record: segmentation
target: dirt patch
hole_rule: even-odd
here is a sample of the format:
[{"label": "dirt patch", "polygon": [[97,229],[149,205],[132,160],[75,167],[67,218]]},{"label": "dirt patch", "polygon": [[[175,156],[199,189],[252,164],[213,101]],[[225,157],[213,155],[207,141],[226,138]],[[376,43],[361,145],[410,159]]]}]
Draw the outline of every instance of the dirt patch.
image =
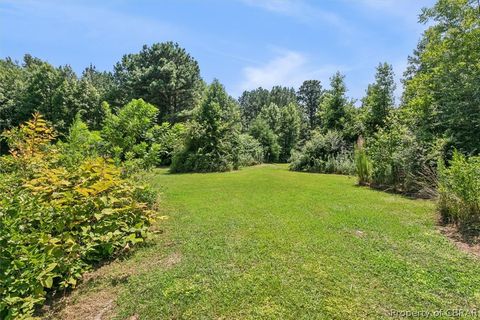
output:
[{"label": "dirt patch", "polygon": [[480,258],[480,237],[478,236],[466,235],[460,232],[456,226],[452,225],[440,225],[438,228],[440,232],[448,238],[452,242],[462,251],[466,252]]},{"label": "dirt patch", "polygon": [[360,230],[356,230],[354,234],[355,234],[356,237],[363,238],[365,236],[365,232]]},{"label": "dirt patch", "polygon": [[181,262],[182,257],[179,253],[175,252],[174,252],[165,259],[164,259],[163,263],[165,267],[166,268],[170,268],[177,264]]},{"label": "dirt patch", "polygon": [[[116,300],[117,296],[122,289],[121,285],[127,281],[130,276],[142,274],[157,268],[166,270],[171,268],[180,263],[182,259],[182,255],[178,252],[173,252],[166,256],[149,254],[147,256],[120,261],[114,261],[84,275],[81,284],[68,295],[55,299],[50,305],[43,307],[43,319],[93,320],[101,320],[110,319],[115,316]],[[139,317],[135,315],[130,319],[136,319]]]},{"label": "dirt patch", "polygon": [[117,293],[115,289],[105,288],[95,291],[84,293],[79,287],[80,291],[74,291],[69,295],[57,300],[57,301],[48,307],[44,307],[43,319],[57,319],[80,320],[102,320],[114,318],[115,301]]}]

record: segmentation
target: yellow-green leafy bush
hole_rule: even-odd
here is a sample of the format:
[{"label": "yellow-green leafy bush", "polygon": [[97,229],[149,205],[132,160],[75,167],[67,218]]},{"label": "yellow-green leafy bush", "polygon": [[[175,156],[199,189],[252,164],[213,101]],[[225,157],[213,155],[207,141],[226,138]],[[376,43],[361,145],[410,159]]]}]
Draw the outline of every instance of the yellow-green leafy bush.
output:
[{"label": "yellow-green leafy bush", "polygon": [[58,149],[50,143],[54,134],[40,115],[36,114],[33,119],[17,129],[3,133],[11,147],[11,155],[2,157],[0,165],[8,165],[14,169],[2,171],[0,178],[0,319],[26,318],[32,315],[36,307],[44,301],[48,292],[75,286],[84,271],[93,264],[143,240],[146,235],[148,226],[153,218],[152,203],[147,204],[138,199],[145,199],[145,191],[120,177],[120,171],[111,161],[100,158],[88,158],[75,167],[66,168],[60,165]]}]

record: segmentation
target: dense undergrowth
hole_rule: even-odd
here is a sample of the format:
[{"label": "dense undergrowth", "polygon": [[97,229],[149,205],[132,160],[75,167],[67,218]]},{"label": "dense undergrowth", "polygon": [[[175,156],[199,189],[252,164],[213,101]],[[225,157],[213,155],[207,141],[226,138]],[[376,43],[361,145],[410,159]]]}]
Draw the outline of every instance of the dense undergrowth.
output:
[{"label": "dense undergrowth", "polygon": [[480,156],[467,158],[458,152],[455,152],[452,160],[448,166],[441,165],[439,179],[439,209],[444,222],[452,222],[458,224],[463,232],[479,235],[480,228]]},{"label": "dense undergrowth", "polygon": [[38,113],[21,127],[3,133],[10,146],[11,154],[0,158],[0,248],[0,319],[18,319],[31,317],[36,307],[42,304],[48,294],[76,286],[83,273],[97,263],[127,249],[132,245],[144,241],[154,214],[155,195],[146,189],[137,186],[130,181],[122,178],[121,171],[112,161],[99,157],[72,157],[64,150],[77,147],[73,141],[58,146],[52,143],[55,133]]}]

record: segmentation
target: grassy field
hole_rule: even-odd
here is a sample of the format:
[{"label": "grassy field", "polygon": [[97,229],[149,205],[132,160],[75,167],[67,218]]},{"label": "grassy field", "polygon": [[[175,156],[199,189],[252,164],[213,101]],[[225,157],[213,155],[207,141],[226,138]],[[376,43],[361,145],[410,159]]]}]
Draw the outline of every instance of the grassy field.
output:
[{"label": "grassy field", "polygon": [[413,200],[356,186],[352,177],[291,172],[284,165],[263,165],[229,173],[172,175],[163,170],[156,171],[150,178],[152,185],[161,191],[164,211],[170,218],[161,222],[163,231],[154,245],[140,250],[132,259],[119,264],[128,269],[140,268],[142,272],[131,272],[122,283],[119,291],[117,317],[123,319],[135,315],[140,319],[356,319],[388,318],[391,311],[431,311],[453,309],[473,309],[480,306],[480,265],[478,260],[460,251],[436,230],[436,217],[433,202]]}]

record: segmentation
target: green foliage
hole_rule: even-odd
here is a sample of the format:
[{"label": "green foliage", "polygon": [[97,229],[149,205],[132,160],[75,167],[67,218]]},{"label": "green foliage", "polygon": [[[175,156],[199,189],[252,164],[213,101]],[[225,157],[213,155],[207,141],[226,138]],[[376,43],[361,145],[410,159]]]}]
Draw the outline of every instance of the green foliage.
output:
[{"label": "green foliage", "polygon": [[403,99],[405,116],[408,120],[408,124],[420,139],[426,143],[433,143],[436,139],[445,138],[449,141],[448,151],[456,149],[465,154],[480,154],[480,95],[478,91],[478,84],[480,80],[480,23],[480,11],[478,2],[469,0],[439,0],[432,8],[424,9],[419,20],[430,25],[424,33],[417,49],[409,60],[410,64],[405,76],[405,87]]},{"label": "green foliage", "polygon": [[468,158],[455,150],[448,167],[441,164],[439,170],[439,199],[438,204],[441,215],[445,222],[452,222],[458,224],[462,230],[477,234],[480,230],[480,156]]},{"label": "green foliage", "polygon": [[22,115],[22,120],[29,116],[34,110],[46,115],[46,119],[52,122],[58,131],[65,132],[72,121],[76,113],[77,101],[76,93],[77,79],[71,68],[67,66],[65,67],[55,68],[50,64],[43,62],[29,64],[27,68],[29,75],[22,98],[21,105],[19,110]]},{"label": "green foliage", "polygon": [[324,173],[353,174],[355,171],[355,166],[353,161],[351,152],[348,150],[347,145],[341,134],[335,131],[329,131],[325,134],[315,131],[312,135],[311,139],[306,142],[300,149],[293,152],[290,161],[290,170],[299,171]]},{"label": "green foliage", "polygon": [[[0,131],[14,127],[28,120],[32,113],[39,112],[43,114],[46,120],[50,121],[56,130],[62,133],[66,133],[76,114],[81,113],[88,125],[95,129],[99,128],[104,116],[101,101],[105,98],[106,92],[96,87],[101,85],[100,81],[92,82],[91,77],[83,76],[80,80],[69,66],[55,67],[46,62],[40,60],[29,55],[25,55],[23,64],[19,64],[8,58],[0,61]],[[6,153],[3,145],[1,152]]]},{"label": "green foliage", "polygon": [[171,172],[202,172],[227,171],[238,168],[239,164],[238,153],[238,136],[240,132],[240,115],[237,103],[225,92],[224,88],[217,79],[208,87],[207,92],[190,125],[186,134],[185,147],[180,152],[176,153],[172,161]]},{"label": "green foliage", "polygon": [[239,98],[239,103],[241,111],[242,121],[245,128],[249,128],[251,123],[255,120],[260,113],[263,107],[269,105],[270,98],[270,94],[269,90],[260,87],[254,90],[248,91],[244,91]]},{"label": "green foliage", "polygon": [[99,149],[102,144],[102,139],[99,132],[93,132],[89,130],[87,124],[83,121],[78,113],[66,137],[65,141],[58,141],[59,155],[59,159],[62,164],[63,165],[70,168],[74,167],[81,163],[84,159],[89,158],[97,157]]},{"label": "green foliage", "polygon": [[347,89],[344,80],[345,76],[338,72],[330,78],[330,84],[331,88],[325,92],[322,98],[317,115],[319,120],[320,128],[324,133],[333,130],[340,132],[347,141],[353,144],[361,132],[361,125],[358,115],[358,111],[354,106],[352,101],[348,99],[346,95]]},{"label": "green foliage", "polygon": [[154,147],[153,134],[155,127],[155,120],[159,110],[154,106],[140,99],[134,99],[119,110],[116,115],[108,111],[103,128],[102,127],[101,135],[105,143],[105,147],[107,154],[115,159],[119,163],[122,161],[127,161],[126,165],[132,168],[147,168],[158,164],[158,147]]},{"label": "green foliage", "polygon": [[263,148],[259,141],[247,134],[239,134],[239,166],[250,166],[262,163],[263,161]]},{"label": "green foliage", "polygon": [[240,107],[243,125],[245,129],[249,129],[254,120],[262,114],[265,120],[267,120],[272,130],[277,131],[277,127],[269,121],[279,121],[280,114],[280,109],[290,104],[296,104],[297,100],[294,88],[278,86],[274,86],[270,91],[261,87],[250,91],[244,91],[238,100]]},{"label": "green foliage", "polygon": [[46,166],[56,154],[55,150],[51,150],[50,142],[56,137],[55,131],[47,123],[41,114],[35,113],[32,119],[16,128],[4,131],[1,136],[8,144],[10,148],[10,157],[1,157],[0,165],[1,163],[3,168],[0,168],[0,172],[16,172],[27,178],[33,170],[38,170]]},{"label": "green foliage", "polygon": [[[106,84],[102,83],[91,74],[88,76],[84,73],[81,79],[79,79],[77,86],[77,94],[79,100],[75,109],[76,112],[80,113],[89,128],[96,130],[100,130],[106,115],[106,111],[101,102],[106,99],[109,92],[105,92],[109,87],[105,88],[101,86],[109,86],[109,83]],[[106,74],[101,77],[105,77],[105,81],[109,81],[109,78]],[[89,71],[89,73],[93,73],[97,71]]]},{"label": "green foliage", "polygon": [[296,104],[297,100],[296,92],[295,92],[294,88],[288,87],[279,86],[275,86],[270,90],[269,103],[270,104],[274,104],[282,108],[290,104]]},{"label": "green foliage", "polygon": [[390,125],[386,128],[382,128],[371,138],[366,140],[366,148],[367,154],[372,162],[372,185],[384,189],[388,189],[400,192],[411,193],[417,194],[435,186],[436,182],[435,169],[437,160],[439,157],[443,148],[443,144],[440,140],[431,145],[420,143],[411,130],[394,115],[389,120]]},{"label": "green foliage", "polygon": [[268,162],[273,162],[280,161],[284,162],[288,161],[292,150],[298,141],[300,136],[301,122],[301,118],[298,106],[294,103],[290,103],[286,106],[280,107],[273,103],[263,108],[255,120],[251,123],[249,133],[260,142],[264,150],[264,159]]},{"label": "green foliage", "polygon": [[280,122],[278,132],[278,136],[281,153],[280,154],[280,161],[287,162],[291,155],[291,151],[296,145],[299,139],[300,134],[301,118],[297,104],[291,103],[286,106],[282,108],[280,116]]},{"label": "green foliage", "polygon": [[375,83],[368,86],[367,95],[362,100],[362,110],[365,114],[365,129],[367,136],[370,136],[380,128],[385,127],[387,119],[391,110],[394,108],[395,99],[394,92],[396,87],[395,83],[393,70],[392,66],[386,63],[378,64],[375,79]]},{"label": "green foliage", "polygon": [[264,107],[261,111],[259,117],[261,117],[267,124],[272,131],[278,136],[280,129],[283,113],[282,115],[283,106],[282,108],[278,106],[278,105],[274,103],[270,103],[269,105]]},{"label": "green foliage", "polygon": [[171,164],[172,160],[174,154],[180,151],[183,147],[186,131],[186,125],[181,123],[172,124],[165,122],[160,125],[155,125],[151,130],[147,131],[147,141],[153,141],[152,148],[156,150],[156,152],[151,154],[156,158],[155,162],[159,165],[167,166]]},{"label": "green foliage", "polygon": [[409,172],[410,160],[418,155],[414,153],[414,147],[415,138],[406,126],[401,124],[397,121],[392,124],[387,130],[380,129],[371,140],[367,141],[367,153],[373,164],[372,179],[373,185],[384,188],[390,188],[400,191],[407,191],[408,188],[406,179]]},{"label": "green foliage", "polygon": [[278,137],[275,133],[270,127],[266,120],[262,117],[258,116],[256,120],[252,123],[250,129],[250,133],[255,139],[259,141],[263,149],[263,157],[266,162],[277,162],[279,159],[281,148],[278,142]]},{"label": "green foliage", "polygon": [[302,83],[297,93],[297,97],[303,110],[303,112],[307,119],[310,129],[313,130],[317,124],[317,113],[322,99],[323,93],[321,82],[317,80],[307,80]]},{"label": "green foliage", "polygon": [[437,160],[449,158],[454,148],[465,154],[475,154],[479,153],[480,130],[478,83],[480,79],[480,69],[478,64],[480,48],[479,6],[475,1],[459,0],[439,0],[432,8],[424,9],[420,17],[421,22],[430,24],[413,55],[410,59],[404,82],[405,87],[401,108],[397,111],[392,108],[394,100],[393,95],[394,86],[393,73],[389,65],[381,64],[377,69],[376,82],[368,87],[367,94],[363,101],[362,115],[364,124],[363,130],[367,133],[366,146],[367,157],[372,161],[372,172],[371,181],[373,186],[424,196],[434,196],[437,183]]},{"label": "green foliage", "polygon": [[371,180],[372,170],[372,165],[362,144],[358,143],[355,147],[354,153],[354,157],[356,172],[358,179],[358,183],[361,185],[365,185],[369,184]]},{"label": "green foliage", "polygon": [[180,112],[194,108],[198,102],[202,85],[198,63],[182,48],[177,43],[169,42],[156,43],[151,46],[144,46],[139,53],[125,55],[115,66],[114,77],[119,86],[114,97],[114,105],[122,105],[133,99],[141,98],[159,108],[157,123],[176,120]]},{"label": "green foliage", "polygon": [[319,109],[319,117],[322,130],[343,130],[345,119],[347,114],[346,109],[348,101],[345,95],[347,90],[344,81],[345,76],[338,72],[330,78],[330,83],[331,89],[326,92]]},{"label": "green foliage", "polygon": [[19,101],[21,100],[21,96],[24,91],[26,75],[26,70],[8,58],[4,60],[0,60],[0,132],[13,126],[18,122],[18,111]]},{"label": "green foliage", "polygon": [[[77,159],[78,147],[86,141],[76,135],[85,131],[84,124],[78,119],[71,131],[70,140],[74,145],[68,148],[65,144],[58,148],[50,143],[54,136],[53,131],[40,115],[36,114],[32,120],[18,128],[4,133],[10,145],[11,155],[2,157],[2,163],[14,164],[13,169],[1,175],[0,184],[0,266],[0,319],[30,318],[36,306],[44,302],[46,293],[75,286],[83,273],[93,264],[125,249],[131,245],[143,241],[153,214],[150,205],[136,199],[146,199],[146,192],[120,177],[120,170],[107,160],[96,158]],[[66,160],[59,153],[63,149],[72,153],[78,165],[66,167],[61,164]]]}]

